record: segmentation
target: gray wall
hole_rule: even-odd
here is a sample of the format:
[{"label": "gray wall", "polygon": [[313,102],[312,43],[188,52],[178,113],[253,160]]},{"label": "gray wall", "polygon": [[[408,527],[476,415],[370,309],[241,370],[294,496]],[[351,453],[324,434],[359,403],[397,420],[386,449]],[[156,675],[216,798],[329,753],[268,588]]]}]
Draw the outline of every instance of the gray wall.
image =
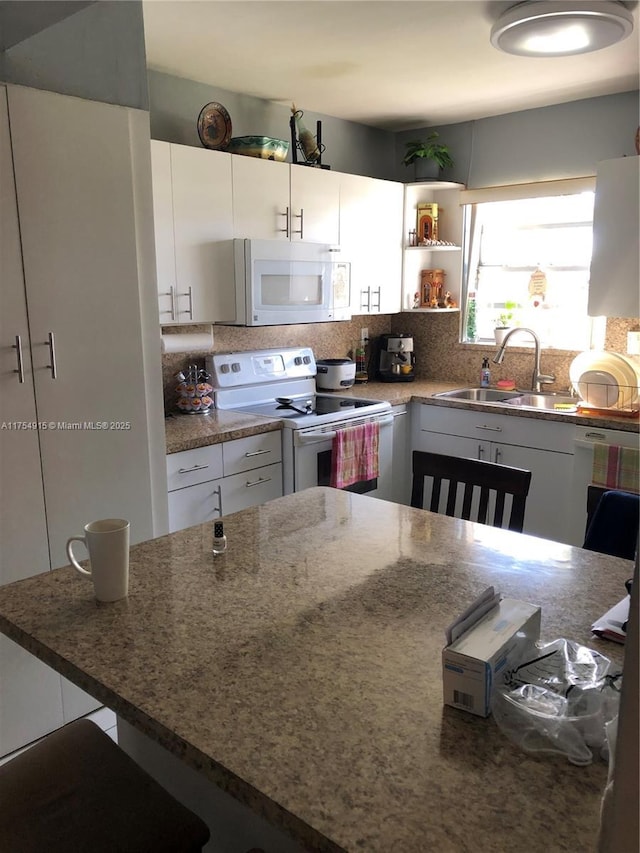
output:
[{"label": "gray wall", "polygon": [[[0,53],[0,79],[7,82],[89,99],[144,109],[148,109],[144,32],[141,0],[102,0],[86,7],[78,4],[79,11],[51,25],[49,17],[42,17],[41,3],[23,3],[23,10],[33,15],[31,30],[35,34]],[[20,22],[25,28],[29,23],[24,13]],[[37,32],[40,21],[44,28]],[[46,129],[42,139],[46,142]]]},{"label": "gray wall", "polygon": [[[290,105],[268,101],[150,70],[148,76],[152,138],[165,141],[201,147],[197,131],[197,120],[202,107],[210,102],[218,102],[228,110],[231,118],[233,136],[258,135],[290,140],[289,120],[290,116]],[[315,135],[317,119],[322,121],[322,138],[326,148],[322,161],[334,170],[395,180],[394,159],[395,134],[320,114],[305,111],[303,121]],[[291,162],[291,151],[287,159]]]},{"label": "gray wall", "polygon": [[[402,165],[406,141],[426,137],[433,129],[439,132],[441,141],[449,145],[456,166],[441,173],[441,178],[476,187],[555,179],[595,174],[597,161],[635,153],[634,138],[638,122],[638,91],[576,101],[554,106],[517,112],[470,122],[393,133],[306,111],[303,119],[315,134],[317,118],[321,120],[326,151],[322,160],[336,170],[406,182],[414,179],[413,169]],[[203,106],[213,100],[223,104],[230,113],[234,136],[263,135],[289,140],[289,106],[151,71],[148,75],[152,138],[199,147],[196,119]]]},{"label": "gray wall", "polygon": [[[449,145],[455,164],[454,168],[443,171],[441,178],[461,182],[472,188],[591,175],[595,174],[597,161],[635,154],[634,138],[638,123],[639,92],[632,92],[581,100],[548,107],[528,110],[452,125],[403,132],[396,135],[396,162],[401,163],[407,141],[424,138],[435,129],[440,135],[440,141]],[[396,169],[395,180],[412,180],[410,170],[400,165]]]}]

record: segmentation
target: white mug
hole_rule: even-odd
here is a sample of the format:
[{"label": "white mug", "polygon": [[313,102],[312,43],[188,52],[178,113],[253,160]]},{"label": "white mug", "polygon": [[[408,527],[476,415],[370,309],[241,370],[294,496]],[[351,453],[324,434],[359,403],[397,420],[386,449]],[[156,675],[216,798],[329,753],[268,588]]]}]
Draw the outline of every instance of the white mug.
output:
[{"label": "white mug", "polygon": [[[84,526],[85,536],[73,536],[67,541],[66,548],[68,557],[72,565],[82,576],[93,580],[96,599],[106,602],[112,602],[126,597],[128,593],[129,555],[129,543],[130,525],[128,521],[123,519],[104,519],[91,522]],[[72,550],[73,541],[83,542],[89,553],[90,569],[85,569],[77,562]]]}]

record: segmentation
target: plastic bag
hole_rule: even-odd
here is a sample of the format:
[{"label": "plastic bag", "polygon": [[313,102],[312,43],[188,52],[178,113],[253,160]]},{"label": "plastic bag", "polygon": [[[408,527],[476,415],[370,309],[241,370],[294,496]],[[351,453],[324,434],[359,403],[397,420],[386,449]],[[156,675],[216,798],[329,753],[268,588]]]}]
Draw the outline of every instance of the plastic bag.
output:
[{"label": "plastic bag", "polygon": [[491,707],[496,724],[509,738],[527,752],[564,754],[571,763],[578,765],[591,764],[595,752],[604,759],[608,758],[606,724],[617,716],[622,677],[620,672],[612,673],[610,660],[596,651],[566,639],[559,639],[545,645],[537,644],[537,654],[503,675],[503,683],[494,685]]}]

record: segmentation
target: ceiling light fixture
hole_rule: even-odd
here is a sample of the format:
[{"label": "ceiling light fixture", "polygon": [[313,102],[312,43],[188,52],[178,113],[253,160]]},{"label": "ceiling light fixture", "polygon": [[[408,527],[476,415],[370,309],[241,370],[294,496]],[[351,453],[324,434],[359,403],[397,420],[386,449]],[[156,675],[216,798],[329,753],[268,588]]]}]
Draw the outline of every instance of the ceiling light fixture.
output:
[{"label": "ceiling light fixture", "polygon": [[612,45],[626,38],[633,31],[633,16],[618,0],[604,0],[600,2],[574,2],[554,2],[550,0],[526,0],[503,13],[491,30],[491,42],[494,47],[511,54],[535,57],[573,55],[595,51]]}]

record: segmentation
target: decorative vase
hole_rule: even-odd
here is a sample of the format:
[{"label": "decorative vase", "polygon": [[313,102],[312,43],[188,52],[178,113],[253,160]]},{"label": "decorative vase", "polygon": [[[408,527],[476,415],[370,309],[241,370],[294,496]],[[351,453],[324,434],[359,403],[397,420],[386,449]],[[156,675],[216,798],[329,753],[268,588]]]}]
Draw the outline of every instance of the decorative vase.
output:
[{"label": "decorative vase", "polygon": [[415,170],[414,172],[416,181],[420,181],[439,180],[440,168],[436,160],[420,157],[414,161]]}]

